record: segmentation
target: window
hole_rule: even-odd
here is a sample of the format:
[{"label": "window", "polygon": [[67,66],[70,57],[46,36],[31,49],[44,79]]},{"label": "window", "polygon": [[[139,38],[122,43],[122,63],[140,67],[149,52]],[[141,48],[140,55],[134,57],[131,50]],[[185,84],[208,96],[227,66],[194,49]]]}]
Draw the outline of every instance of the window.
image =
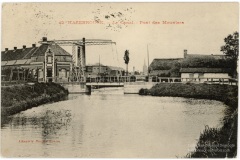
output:
[{"label": "window", "polygon": [[92,72],[92,67],[87,67],[87,72]]},{"label": "window", "polygon": [[61,69],[61,71],[59,73],[59,78],[66,78],[66,69]]},{"label": "window", "polygon": [[47,63],[52,63],[52,56],[48,56],[47,59]]},{"label": "window", "polygon": [[201,78],[205,77],[204,76],[204,74],[203,73],[199,73],[198,77]]},{"label": "window", "polygon": [[191,72],[189,75],[189,78],[193,78],[194,76],[193,72],[192,74]]}]

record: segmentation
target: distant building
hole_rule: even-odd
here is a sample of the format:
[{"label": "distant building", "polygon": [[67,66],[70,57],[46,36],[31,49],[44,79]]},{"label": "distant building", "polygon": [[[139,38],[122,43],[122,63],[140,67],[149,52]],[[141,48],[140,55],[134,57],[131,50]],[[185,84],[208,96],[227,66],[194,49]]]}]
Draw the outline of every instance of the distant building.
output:
[{"label": "distant building", "polygon": [[[218,81],[219,79],[230,78],[232,77],[229,74],[231,70],[228,68],[181,68],[180,73],[181,71],[181,78],[183,82],[188,82],[186,81],[195,82],[199,82],[216,81],[214,80]],[[224,81],[223,79],[222,81]]]},{"label": "distant building", "polygon": [[109,70],[108,71],[108,75],[111,76],[123,76],[124,70],[124,69],[120,67],[108,66]]},{"label": "distant building", "polygon": [[143,71],[143,75],[148,75],[148,66],[147,68],[146,64],[144,59]]},{"label": "distant building", "polygon": [[88,76],[94,77],[94,76],[96,77],[102,74],[104,74],[108,72],[108,67],[101,64],[96,64],[92,65],[86,65],[86,74],[85,72],[86,76],[90,77]]},{"label": "distant building", "polygon": [[184,50],[184,58],[182,62],[182,66],[180,70],[181,76],[182,81],[198,82],[203,83],[201,82],[214,81],[228,81],[228,78],[232,78],[231,73],[233,70],[233,65],[231,69],[231,59],[228,58],[228,56],[222,55],[212,55],[214,54],[209,55],[191,54],[187,54],[187,50]]},{"label": "distant building", "polygon": [[150,76],[167,77],[180,77],[180,70],[182,58],[171,58],[169,59],[154,59],[150,65],[149,68],[150,72],[149,74]]},{"label": "distant building", "polygon": [[93,64],[95,65],[87,65],[86,68],[86,76],[89,77],[107,76],[121,76],[124,70],[123,68],[111,66],[108,66],[100,64],[101,65],[97,64]]},{"label": "distant building", "polygon": [[225,79],[233,77],[232,76],[232,72],[234,69],[233,63],[231,61],[228,56],[222,55],[215,55],[211,54],[207,55],[195,54],[188,54],[186,49],[185,51],[184,49],[184,58],[159,59],[154,59],[150,65],[149,69],[150,71],[150,76],[153,77],[181,77],[182,81],[204,82],[205,81]]}]

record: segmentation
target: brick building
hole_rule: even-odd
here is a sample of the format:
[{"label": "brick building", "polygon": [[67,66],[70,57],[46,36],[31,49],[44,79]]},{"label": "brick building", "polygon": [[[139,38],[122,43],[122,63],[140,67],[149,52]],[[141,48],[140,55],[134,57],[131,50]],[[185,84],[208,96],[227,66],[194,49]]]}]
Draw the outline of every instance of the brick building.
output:
[{"label": "brick building", "polygon": [[69,77],[72,64],[72,55],[70,54],[58,45],[47,41],[47,38],[44,37],[41,45],[36,47],[36,44],[32,44],[32,46],[28,47],[25,45],[21,48],[14,47],[12,51],[7,48],[1,52],[1,60],[2,82],[23,81],[30,81],[47,82],[51,81],[56,82],[65,82],[69,81]]}]

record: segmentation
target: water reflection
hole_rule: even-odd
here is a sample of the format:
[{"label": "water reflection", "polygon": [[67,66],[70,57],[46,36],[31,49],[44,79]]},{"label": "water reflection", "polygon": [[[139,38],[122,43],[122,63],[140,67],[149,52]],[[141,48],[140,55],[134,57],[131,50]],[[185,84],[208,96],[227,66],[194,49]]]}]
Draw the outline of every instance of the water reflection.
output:
[{"label": "water reflection", "polygon": [[[13,116],[8,118],[9,122],[8,122],[12,129],[13,128],[19,128],[21,127],[23,129],[27,127],[25,126],[30,126],[33,128],[42,128],[42,135],[44,138],[48,138],[49,135],[58,134],[67,134],[67,131],[65,132],[62,131],[66,130],[70,127],[72,119],[71,117],[72,115],[71,110],[61,110],[57,111],[51,110],[47,110],[44,112],[40,113],[40,115],[36,116],[27,116],[22,112]],[[58,131],[62,130],[61,131],[61,132]]]},{"label": "water reflection", "polygon": [[[72,118],[71,117],[71,111],[69,110],[63,110],[57,111],[47,110],[45,114],[40,120],[40,125],[42,126],[43,130],[42,134],[44,135],[42,136],[47,138],[47,136],[53,134],[57,134],[60,129],[63,130],[67,130],[71,123]],[[66,132],[62,134],[67,134],[67,132]]]}]

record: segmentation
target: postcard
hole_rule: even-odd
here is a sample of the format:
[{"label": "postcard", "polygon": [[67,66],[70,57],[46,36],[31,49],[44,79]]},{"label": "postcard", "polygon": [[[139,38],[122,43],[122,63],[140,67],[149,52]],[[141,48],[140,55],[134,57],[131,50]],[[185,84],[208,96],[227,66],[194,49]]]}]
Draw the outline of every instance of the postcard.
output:
[{"label": "postcard", "polygon": [[56,3],[52,2],[30,3],[2,3],[2,24],[1,31],[2,35],[1,66],[1,156],[9,158],[27,157],[32,158],[237,158],[238,100],[238,65],[239,43],[239,3],[235,2],[228,3],[224,2],[200,3],[189,2],[175,3],[151,2],[134,3],[94,2]]}]

